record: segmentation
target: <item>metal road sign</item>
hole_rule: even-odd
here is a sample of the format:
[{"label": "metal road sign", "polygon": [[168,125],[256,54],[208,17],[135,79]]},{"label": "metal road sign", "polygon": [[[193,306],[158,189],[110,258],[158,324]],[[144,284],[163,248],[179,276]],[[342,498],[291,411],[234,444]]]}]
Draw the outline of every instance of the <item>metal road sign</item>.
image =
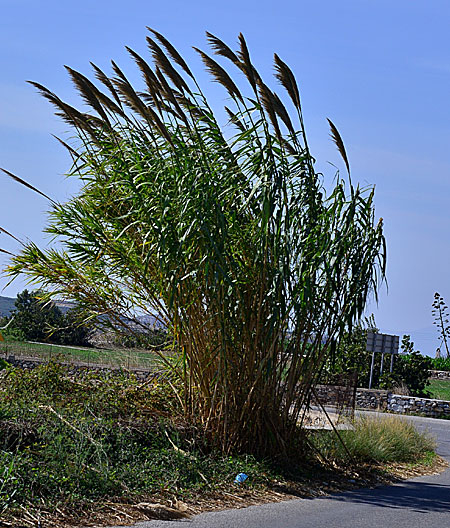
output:
[{"label": "metal road sign", "polygon": [[399,348],[399,336],[371,332],[367,332],[367,336],[366,351],[374,353],[372,352],[387,354],[398,354]]},{"label": "metal road sign", "polygon": [[369,384],[369,390],[372,386],[374,365],[376,353],[381,353],[380,377],[382,375],[384,363],[384,354],[391,354],[390,371],[392,374],[393,368],[394,356],[398,354],[399,350],[399,336],[369,332],[367,334],[366,350],[373,353],[372,355]]}]

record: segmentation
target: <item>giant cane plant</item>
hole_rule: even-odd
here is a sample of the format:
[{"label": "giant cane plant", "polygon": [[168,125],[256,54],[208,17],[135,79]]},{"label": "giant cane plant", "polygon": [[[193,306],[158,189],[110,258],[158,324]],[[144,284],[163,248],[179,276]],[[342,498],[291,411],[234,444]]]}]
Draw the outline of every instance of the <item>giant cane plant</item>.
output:
[{"label": "giant cane plant", "polygon": [[[136,311],[157,316],[168,328],[180,361],[171,365],[183,383],[180,399],[187,416],[200,422],[210,443],[224,452],[247,451],[268,455],[286,454],[323,364],[342,334],[362,316],[369,294],[375,295],[385,271],[385,252],[381,221],[374,222],[374,190],[352,185],[343,142],[331,121],[331,133],[343,157],[348,173],[347,182],[338,175],[327,193],[316,171],[306,138],[298,87],[291,69],[275,54],[275,74],[293,111],[288,111],[280,96],[269,88],[252,63],[244,37],[240,34],[237,52],[209,33],[208,41],[221,64],[202,51],[197,50],[209,73],[228,92],[227,125],[221,126],[191,70],[175,48],[159,33],[150,29],[152,37],[146,37],[153,63],[127,48],[143,77],[143,87],[135,88],[114,61],[110,77],[93,64],[97,85],[77,71],[67,68],[75,86],[92,111],[88,114],[72,107],[42,85],[32,83],[56,108],[58,113],[73,129],[77,139],[70,145],[62,141],[74,160],[71,175],[81,180],[81,191],[66,204],[52,202],[47,230],[58,243],[44,251],[31,242],[24,245],[7,270],[12,277],[23,273],[51,294],[78,302],[87,318],[107,314],[102,320],[118,328],[127,326]],[[245,83],[245,88],[225,70],[226,61]]]}]

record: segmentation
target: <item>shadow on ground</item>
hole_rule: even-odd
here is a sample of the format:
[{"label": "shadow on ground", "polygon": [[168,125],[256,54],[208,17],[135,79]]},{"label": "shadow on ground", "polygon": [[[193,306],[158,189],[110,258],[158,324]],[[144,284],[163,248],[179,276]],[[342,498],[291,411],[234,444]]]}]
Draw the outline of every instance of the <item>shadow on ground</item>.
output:
[{"label": "shadow on ground", "polygon": [[441,484],[436,484],[421,482],[408,481],[396,486],[384,486],[379,488],[371,489],[354,490],[349,493],[329,496],[324,498],[341,502],[365,504],[371,506],[395,509],[406,509],[420,513],[437,512],[450,512],[450,486]]}]

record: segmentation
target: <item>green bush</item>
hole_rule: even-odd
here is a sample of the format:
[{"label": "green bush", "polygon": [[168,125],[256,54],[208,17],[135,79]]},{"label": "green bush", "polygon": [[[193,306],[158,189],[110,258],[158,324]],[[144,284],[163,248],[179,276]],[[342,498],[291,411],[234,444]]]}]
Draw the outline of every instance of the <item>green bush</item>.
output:
[{"label": "green bush", "polygon": [[8,367],[9,365],[9,363],[3,359],[0,359],[0,371]]},{"label": "green bush", "polygon": [[[405,386],[411,395],[418,396],[427,396],[426,389],[429,383],[429,370],[433,368],[433,364],[431,358],[421,355],[419,351],[414,351],[414,343],[410,341],[410,336],[404,335],[402,341],[402,353],[395,357],[393,371],[389,372],[390,356],[385,356],[384,365],[384,373],[380,375],[381,354],[376,354],[373,373],[372,388],[394,389],[399,386]],[[366,341],[367,331],[377,331],[374,321],[369,319],[367,323],[367,328],[359,327],[355,328],[352,333],[345,335],[338,346],[334,356],[329,358],[322,372],[321,381],[325,383],[332,383],[337,375],[356,371],[358,375],[358,387],[369,387],[370,369],[372,354],[366,351]]]},{"label": "green bush", "polygon": [[366,343],[367,329],[360,327],[356,327],[351,333],[347,333],[340,342],[334,354],[330,355],[324,367],[321,377],[321,382],[333,384],[336,375],[348,373],[356,371],[358,376],[358,385],[364,387],[368,386],[370,372],[371,354],[366,351]]},{"label": "green bush", "polygon": [[431,367],[433,370],[450,371],[450,358],[446,358],[441,357],[437,358],[431,358],[432,367]]},{"label": "green bush", "polygon": [[429,384],[429,371],[432,367],[431,358],[422,355],[417,351],[407,355],[399,355],[395,360],[392,378],[394,382],[393,385],[406,385],[411,395],[420,397],[427,396],[426,388]]}]

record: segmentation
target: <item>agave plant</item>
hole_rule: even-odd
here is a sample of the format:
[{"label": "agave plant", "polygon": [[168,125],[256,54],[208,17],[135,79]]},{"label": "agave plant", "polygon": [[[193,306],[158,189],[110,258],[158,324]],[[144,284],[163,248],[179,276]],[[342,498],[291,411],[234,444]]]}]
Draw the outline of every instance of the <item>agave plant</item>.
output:
[{"label": "agave plant", "polygon": [[[75,70],[67,68],[76,88],[92,110],[89,114],[72,107],[42,85],[31,83],[57,108],[57,113],[74,129],[76,140],[70,145],[60,140],[74,159],[71,174],[82,182],[81,192],[66,204],[51,202],[50,218],[46,231],[58,241],[55,247],[41,251],[33,242],[24,245],[7,270],[13,278],[22,272],[52,295],[62,296],[79,304],[88,318],[104,314],[116,328],[126,327],[136,311],[158,317],[169,330],[181,362],[173,367],[183,383],[181,401],[187,415],[201,423],[211,444],[225,452],[246,451],[269,455],[285,453],[325,360],[341,335],[361,317],[369,294],[376,294],[386,267],[382,221],[374,222],[374,188],[361,189],[337,175],[328,194],[314,167],[305,132],[298,87],[291,69],[275,54],[275,73],[293,110],[288,111],[280,96],[268,87],[252,63],[244,36],[239,35],[239,48],[236,52],[212,34],[206,34],[212,51],[242,76],[238,83],[221,64],[201,50],[197,50],[209,74],[227,91],[229,123],[221,126],[187,63],[165,37],[151,29],[147,42],[153,59],[151,64],[132,49],[127,49],[143,75],[143,88],[135,88],[114,61],[112,77],[92,64],[99,85]],[[330,121],[332,135],[350,171],[342,139]]]}]

